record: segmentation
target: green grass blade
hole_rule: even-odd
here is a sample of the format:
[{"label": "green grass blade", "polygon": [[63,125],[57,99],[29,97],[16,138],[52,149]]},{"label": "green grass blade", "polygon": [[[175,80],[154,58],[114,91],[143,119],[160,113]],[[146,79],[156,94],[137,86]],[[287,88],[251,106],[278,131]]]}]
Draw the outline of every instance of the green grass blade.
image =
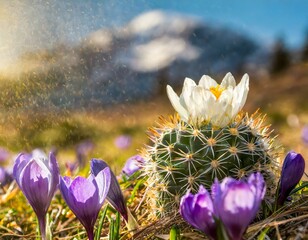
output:
[{"label": "green grass blade", "polygon": [[308,182],[307,181],[303,181],[301,185],[291,191],[289,195],[291,195],[307,187],[308,187]]},{"label": "green grass blade", "polygon": [[104,208],[100,219],[99,222],[95,237],[95,240],[99,240],[100,238],[101,233],[103,225],[106,215],[108,209],[108,205],[106,205],[105,208]]},{"label": "green grass blade", "polygon": [[262,240],[269,239],[266,237],[268,237],[266,233],[267,233],[270,228],[268,227],[266,228],[262,231],[258,237],[258,239],[256,240]]},{"label": "green grass blade", "polygon": [[118,240],[120,235],[120,223],[121,225],[120,221],[121,221],[119,212],[116,213],[116,218],[114,226],[114,240]]},{"label": "green grass blade", "polygon": [[109,234],[109,240],[114,240],[114,226],[115,220],[114,219],[110,219]]}]

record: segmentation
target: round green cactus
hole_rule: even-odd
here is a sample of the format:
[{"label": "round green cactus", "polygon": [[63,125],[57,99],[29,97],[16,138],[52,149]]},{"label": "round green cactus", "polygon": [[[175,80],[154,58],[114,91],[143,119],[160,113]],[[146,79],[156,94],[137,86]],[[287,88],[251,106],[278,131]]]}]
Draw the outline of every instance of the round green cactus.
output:
[{"label": "round green cactus", "polygon": [[154,211],[155,215],[166,214],[177,210],[180,198],[189,190],[193,192],[197,191],[200,185],[207,187],[211,186],[215,178],[220,180],[228,176],[239,178],[245,177],[252,172],[259,171],[263,172],[269,184],[274,184],[273,173],[275,170],[275,158],[273,154],[272,139],[268,136],[267,127],[262,126],[263,118],[254,119],[247,115],[240,118],[236,121],[222,128],[216,129],[209,124],[203,125],[197,128],[176,118],[170,118],[170,120],[163,120],[160,127],[152,128],[150,134],[153,145],[146,148],[145,155],[144,173],[148,177],[147,181],[148,189],[148,198],[149,204]]},{"label": "round green cactus", "polygon": [[[222,102],[220,108],[225,110],[225,114],[221,114],[221,118],[231,112],[234,116],[227,121],[216,118],[214,122],[209,120],[207,116],[193,115],[197,112],[198,103],[202,109],[202,103],[194,100],[207,98],[205,97],[197,97],[190,102],[184,100],[188,90],[184,87],[190,84],[190,91],[195,91],[193,97],[201,92],[200,86],[194,86],[189,79],[189,84],[185,83],[183,90],[184,98],[176,98],[173,93],[169,94],[171,101],[180,114],[168,119],[162,118],[157,127],[150,129],[150,138],[153,143],[144,150],[145,161],[143,169],[144,174],[147,178],[147,202],[154,216],[164,215],[177,212],[180,199],[187,191],[197,192],[200,185],[210,188],[215,178],[220,180],[226,177],[243,178],[252,172],[261,171],[267,181],[267,185],[275,187],[276,182],[275,173],[277,165],[275,151],[268,127],[263,124],[265,118],[258,114],[249,115],[240,112],[243,103],[240,99],[240,107],[229,101],[230,111],[222,104],[228,105],[228,101]],[[232,98],[231,90],[226,86],[209,86],[209,92],[216,90],[213,94],[217,101],[222,96],[223,90],[218,95],[216,89],[229,89],[229,94]],[[216,117],[215,110],[209,114]],[[232,112],[235,105],[237,112]],[[235,96],[243,95],[235,92]],[[209,109],[207,105],[203,109]],[[231,79],[226,81],[235,81]],[[193,109],[192,113],[188,112]],[[236,86],[232,83],[232,87]],[[270,195],[275,193],[267,193]]]}]

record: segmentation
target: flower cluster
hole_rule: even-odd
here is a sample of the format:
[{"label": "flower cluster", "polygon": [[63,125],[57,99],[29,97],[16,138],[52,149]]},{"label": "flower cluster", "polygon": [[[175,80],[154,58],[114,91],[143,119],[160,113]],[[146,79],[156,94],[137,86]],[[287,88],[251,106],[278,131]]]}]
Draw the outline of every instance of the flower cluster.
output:
[{"label": "flower cluster", "polygon": [[[249,224],[255,217],[259,209],[261,202],[264,197],[266,189],[264,179],[260,173],[250,175],[247,182],[230,178],[225,178],[220,184],[217,179],[212,186],[211,190],[211,194],[201,185],[198,193],[194,195],[188,192],[181,200],[180,207],[180,212],[185,221],[206,234],[212,239],[219,239],[220,236],[226,233],[230,239],[236,240],[240,240]],[[222,224],[219,224],[220,220]]]},{"label": "flower cluster", "polygon": [[211,123],[214,127],[224,127],[232,121],[245,104],[249,88],[249,78],[247,74],[244,75],[240,83],[237,86],[234,78],[231,73],[227,73],[220,85],[209,76],[205,75],[200,80],[198,85],[190,78],[185,79],[182,92],[180,98],[168,84],[167,89],[167,93],[172,105],[179,114],[182,120],[186,122],[190,122],[197,125],[203,122]]},{"label": "flower cluster", "polygon": [[46,234],[46,214],[52,199],[59,185],[63,197],[69,207],[85,228],[89,239],[94,239],[94,226],[99,212],[106,198],[107,198],[111,205],[120,212],[126,221],[128,221],[128,215],[127,210],[121,190],[116,178],[104,161],[95,159],[91,161],[91,173],[87,179],[79,176],[73,179],[66,176],[61,177],[59,173],[59,168],[54,154],[50,153],[49,158],[41,151],[36,150],[29,154],[20,153],[15,162],[13,173],[15,179],[23,193],[32,207],[37,216],[41,235],[43,240],[47,239]]},{"label": "flower cluster", "polygon": [[[219,239],[224,235],[223,239],[232,239],[234,240],[241,239],[250,222],[255,218],[265,194],[266,189],[263,177],[260,173],[254,173],[245,181],[226,178],[220,184],[217,179],[211,187],[211,194],[201,185],[197,194],[194,195],[188,192],[181,200],[180,207],[180,212],[185,221],[204,233],[214,240]],[[282,207],[291,192],[301,179],[303,175],[305,167],[305,161],[301,154],[291,151],[286,156],[282,168],[280,180],[277,190],[276,207]]]}]

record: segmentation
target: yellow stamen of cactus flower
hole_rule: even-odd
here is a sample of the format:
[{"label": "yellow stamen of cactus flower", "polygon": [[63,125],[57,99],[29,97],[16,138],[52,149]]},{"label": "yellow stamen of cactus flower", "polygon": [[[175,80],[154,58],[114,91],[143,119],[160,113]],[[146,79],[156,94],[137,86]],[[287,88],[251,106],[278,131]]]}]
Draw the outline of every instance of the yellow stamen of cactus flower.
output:
[{"label": "yellow stamen of cactus flower", "polygon": [[219,98],[224,90],[226,89],[218,84],[214,87],[210,87],[210,91],[213,93],[217,100],[218,98],[219,100]]}]

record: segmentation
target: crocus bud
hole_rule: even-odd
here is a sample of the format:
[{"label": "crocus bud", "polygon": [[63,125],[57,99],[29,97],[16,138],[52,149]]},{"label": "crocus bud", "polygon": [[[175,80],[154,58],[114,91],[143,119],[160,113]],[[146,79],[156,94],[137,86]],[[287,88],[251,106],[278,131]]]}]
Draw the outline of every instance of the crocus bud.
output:
[{"label": "crocus bud", "polygon": [[279,206],[283,205],[283,204],[293,189],[298,183],[302,177],[304,172],[305,166],[305,161],[301,154],[299,154],[293,151],[290,151],[285,158],[282,168],[280,181],[278,193],[278,198],[277,203]]},{"label": "crocus bud", "polygon": [[265,183],[261,173],[257,173],[250,176],[247,182],[240,180],[239,181],[231,178],[225,178],[221,184],[216,180],[212,187],[212,195],[214,203],[215,212],[217,213],[218,217],[222,222],[231,240],[240,240],[245,232],[249,224],[255,217],[259,209],[261,202],[264,197],[265,193]]},{"label": "crocus bud", "polygon": [[[116,177],[112,171],[110,171],[111,178],[111,182],[109,191],[107,197],[108,202],[121,214],[126,221],[128,221],[128,215],[124,197]],[[91,162],[90,166],[92,174],[96,176],[99,172],[108,167],[108,166],[104,161],[97,159],[92,159]]]},{"label": "crocus bud", "polygon": [[103,204],[109,190],[111,180],[111,176],[109,168],[106,168],[101,171],[95,176],[92,173],[88,178],[84,178],[79,176],[72,180],[71,178],[67,177],[60,178],[60,189],[63,197],[69,207],[79,220],[86,230],[89,240],[94,240],[94,226],[98,216],[100,210]]},{"label": "crocus bud", "polygon": [[197,229],[198,229],[204,233],[212,239],[216,239],[216,228],[214,216],[214,209],[212,200],[207,190],[201,185],[198,193],[194,195],[189,192],[181,198],[180,207],[180,212],[184,220],[191,225]]},{"label": "crocus bud", "polygon": [[16,181],[29,203],[32,207],[38,218],[41,234],[43,239],[46,238],[45,234],[46,222],[45,217],[50,204],[59,183],[59,168],[56,159],[51,152],[48,159],[45,154],[34,152],[31,154],[19,154],[15,162],[13,170],[13,175]]},{"label": "crocus bud", "polygon": [[126,161],[126,162],[122,170],[122,172],[128,176],[130,176],[132,175],[141,168],[141,164],[145,163],[144,162],[144,159],[139,155],[135,155],[131,157]]}]

